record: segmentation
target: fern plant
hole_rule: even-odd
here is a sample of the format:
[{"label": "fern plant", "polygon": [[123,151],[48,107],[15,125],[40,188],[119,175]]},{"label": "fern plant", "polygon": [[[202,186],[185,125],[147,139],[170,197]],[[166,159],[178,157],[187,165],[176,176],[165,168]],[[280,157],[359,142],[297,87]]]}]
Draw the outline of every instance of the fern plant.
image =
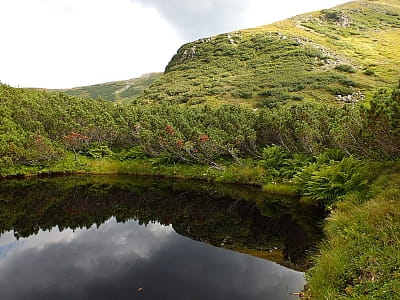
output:
[{"label": "fern plant", "polygon": [[332,205],[347,193],[360,193],[367,188],[368,182],[367,172],[365,170],[363,163],[352,157],[347,157],[338,162],[332,160],[327,163],[313,163],[304,168],[294,176],[294,182],[298,193],[311,200],[316,203],[319,203],[326,207]]}]

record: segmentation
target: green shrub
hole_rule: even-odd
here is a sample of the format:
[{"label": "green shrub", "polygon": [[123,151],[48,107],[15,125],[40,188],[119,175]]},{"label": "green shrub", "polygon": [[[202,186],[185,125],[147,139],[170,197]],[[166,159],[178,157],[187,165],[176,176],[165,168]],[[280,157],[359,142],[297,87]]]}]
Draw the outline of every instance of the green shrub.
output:
[{"label": "green shrub", "polygon": [[293,95],[292,98],[293,100],[298,101],[304,100],[304,97],[299,95]]},{"label": "green shrub", "polygon": [[266,171],[267,178],[267,182],[271,182],[272,181],[276,178],[280,176],[280,170],[283,165],[285,160],[288,156],[288,154],[282,147],[278,146],[269,146],[271,147],[264,148],[263,151],[263,158],[262,162],[261,162]]},{"label": "green shrub", "polygon": [[351,88],[343,86],[330,86],[326,89],[333,95],[349,95],[353,94],[353,90]]},{"label": "green shrub", "polygon": [[285,159],[280,169],[280,176],[290,179],[296,174],[313,161],[313,157],[309,155],[300,153],[295,153],[290,156],[291,157]]},{"label": "green shrub", "polygon": [[331,21],[335,22],[339,21],[339,20],[341,16],[341,12],[337,10],[323,10],[321,11],[323,18],[324,18],[329,21]]},{"label": "green shrub", "polygon": [[316,156],[316,163],[321,165],[324,164],[328,164],[332,162],[337,162],[342,161],[346,156],[346,154],[343,150],[339,149],[326,149],[324,152]]},{"label": "green shrub", "polygon": [[298,153],[290,154],[281,146],[271,146],[263,149],[263,159],[261,163],[266,170],[267,176],[268,176],[267,181],[272,181],[275,179],[290,179],[299,171],[305,166],[309,164],[312,159],[310,155]]},{"label": "green shrub", "polygon": [[106,145],[98,145],[88,149],[85,153],[88,156],[97,159],[105,157],[109,157],[113,155],[113,153],[110,148]]},{"label": "green shrub", "polygon": [[4,157],[0,157],[0,168],[8,168],[12,166],[13,166],[14,162],[13,164],[13,159],[11,157],[3,156]]},{"label": "green shrub", "polygon": [[119,153],[119,159],[122,160],[138,159],[142,159],[147,157],[142,148],[140,147],[142,146],[136,146],[126,150],[125,149]]},{"label": "green shrub", "polygon": [[375,73],[374,71],[370,69],[367,69],[362,73],[368,76],[372,76],[376,74]]},{"label": "green shrub", "polygon": [[249,99],[253,97],[253,92],[250,90],[238,90],[237,92],[233,94],[233,96],[238,98]]},{"label": "green shrub", "polygon": [[307,198],[326,207],[330,206],[347,194],[361,192],[367,188],[368,182],[368,174],[363,163],[352,157],[347,157],[338,162],[331,161],[327,164],[314,163],[309,165],[297,174],[294,177],[294,182],[298,192]]},{"label": "green shrub", "polygon": [[337,65],[336,67],[335,65],[335,70],[336,70],[347,73],[356,73],[356,70],[350,65]]}]

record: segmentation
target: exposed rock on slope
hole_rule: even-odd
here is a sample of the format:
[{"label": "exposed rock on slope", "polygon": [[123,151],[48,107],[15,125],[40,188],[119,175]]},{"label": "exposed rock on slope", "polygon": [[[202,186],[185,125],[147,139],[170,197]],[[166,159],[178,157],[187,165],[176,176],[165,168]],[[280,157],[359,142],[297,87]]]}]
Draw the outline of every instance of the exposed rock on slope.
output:
[{"label": "exposed rock on slope", "polygon": [[141,94],[140,99],[148,101],[168,101],[174,103],[183,103],[196,104],[206,102],[211,104],[240,103],[255,106],[273,107],[282,103],[297,101],[313,101],[336,102],[338,97],[359,94],[369,97],[377,86],[394,85],[400,75],[400,12],[400,1],[379,0],[377,1],[355,1],[330,9],[297,16],[286,20],[262,27],[233,32],[199,40],[182,46],[166,68],[165,74]]}]

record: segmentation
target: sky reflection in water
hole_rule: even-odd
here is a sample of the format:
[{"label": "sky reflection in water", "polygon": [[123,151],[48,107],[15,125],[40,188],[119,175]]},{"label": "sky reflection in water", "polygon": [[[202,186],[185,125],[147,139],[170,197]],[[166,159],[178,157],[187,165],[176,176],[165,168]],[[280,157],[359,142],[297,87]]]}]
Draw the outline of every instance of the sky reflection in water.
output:
[{"label": "sky reflection in water", "polygon": [[231,299],[297,299],[290,292],[302,290],[304,279],[302,273],[288,269],[271,262],[191,240],[176,233],[171,226],[162,226],[157,223],[144,226],[133,220],[123,223],[117,223],[115,218],[111,218],[99,227],[93,226],[89,229],[65,230],[61,232],[56,227],[49,231],[40,230],[38,234],[17,241],[11,231],[0,236],[0,298],[9,300],[18,299],[42,300],[47,299]]}]

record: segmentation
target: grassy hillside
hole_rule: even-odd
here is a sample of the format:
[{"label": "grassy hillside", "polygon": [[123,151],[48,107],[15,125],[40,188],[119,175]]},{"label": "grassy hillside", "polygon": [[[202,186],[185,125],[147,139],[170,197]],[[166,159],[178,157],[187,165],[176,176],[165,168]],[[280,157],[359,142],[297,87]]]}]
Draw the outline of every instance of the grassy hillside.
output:
[{"label": "grassy hillside", "polygon": [[140,77],[127,80],[104,83],[88,86],[78,87],[70,89],[60,90],[70,95],[76,96],[80,96],[90,98],[101,98],[110,101],[114,101],[120,103],[128,103],[133,101],[148,87],[157,79],[163,74],[161,73],[148,73],[150,74],[145,74]]},{"label": "grassy hillside", "polygon": [[213,104],[232,103],[240,103],[255,107],[273,107],[285,102],[313,101],[333,102],[342,101],[355,102],[372,96],[375,87],[394,86],[400,75],[400,52],[398,51],[400,42],[400,1],[387,0],[365,1],[351,2],[334,8],[301,15],[279,22],[261,27],[233,32],[199,40],[182,46],[167,66],[165,74],[148,88],[139,98],[146,101],[169,101],[175,103],[183,103],[196,104],[205,102]]},{"label": "grassy hillside", "polygon": [[[329,210],[339,207],[328,221],[327,240],[316,260],[315,267],[309,272],[310,294],[315,299],[399,299],[399,264],[400,252],[399,221],[400,95],[400,1],[379,0],[375,1],[355,1],[336,8],[302,15],[267,26],[235,32],[201,40],[182,46],[166,68],[165,75],[73,89],[64,92],[86,96],[81,97],[32,89],[18,89],[0,84],[0,176],[70,172],[119,173],[166,176],[263,185],[267,192],[302,195],[302,200]],[[345,100],[351,102],[367,98],[369,105],[324,105]],[[148,87],[132,104],[120,105],[109,101],[129,102],[139,94],[136,86]],[[166,103],[209,104],[205,105],[170,105]],[[108,99],[94,101],[85,97]],[[388,85],[392,88],[375,90]],[[227,103],[245,105],[218,105]]]}]

